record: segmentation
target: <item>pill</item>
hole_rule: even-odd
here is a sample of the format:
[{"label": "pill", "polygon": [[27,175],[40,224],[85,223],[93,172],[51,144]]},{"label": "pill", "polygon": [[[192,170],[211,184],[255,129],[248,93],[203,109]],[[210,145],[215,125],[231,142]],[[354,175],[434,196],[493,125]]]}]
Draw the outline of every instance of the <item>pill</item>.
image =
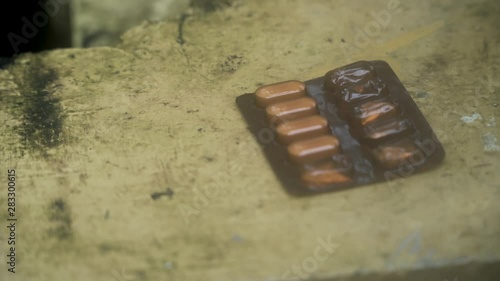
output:
[{"label": "pill", "polygon": [[349,88],[344,89],[341,93],[339,98],[340,106],[346,107],[355,104],[372,99],[383,97],[389,95],[385,85],[376,81],[370,80],[365,84],[359,85],[355,85]]},{"label": "pill", "polygon": [[337,184],[349,182],[353,179],[347,174],[350,173],[343,165],[339,166],[331,160],[316,164],[308,166],[308,169],[302,172],[301,177],[301,181],[311,187],[315,187],[319,188],[328,185],[333,184]]},{"label": "pill", "polygon": [[385,118],[394,116],[398,114],[397,105],[391,102],[385,101],[370,101],[358,106],[354,110],[354,117],[361,125],[365,125],[371,122],[381,118]]},{"label": "pill", "polygon": [[425,156],[415,145],[411,140],[407,139],[402,141],[395,144],[389,144],[381,146],[374,150],[373,153],[376,159],[384,168],[389,169],[393,169],[397,168],[401,165],[409,165],[413,164],[418,165],[425,161]]},{"label": "pill", "polygon": [[289,122],[285,122],[277,127],[278,140],[284,144],[290,144],[290,143],[325,135],[329,133],[328,122],[325,118],[319,115],[315,115],[308,117]]},{"label": "pill", "polygon": [[265,108],[270,105],[282,102],[293,100],[302,97],[306,95],[305,85],[303,82],[297,81],[292,80],[268,85],[260,87],[255,91],[256,101],[259,107]]},{"label": "pill", "polygon": [[373,122],[368,124],[363,127],[363,138],[373,140],[378,140],[389,136],[398,135],[411,131],[411,123],[406,119],[392,118],[394,119],[382,120],[379,122]]},{"label": "pill", "polygon": [[338,139],[334,136],[330,135],[326,135],[311,139],[297,142],[291,144],[287,148],[291,161],[298,164],[304,164],[329,158],[340,151],[339,143]]},{"label": "pill", "polygon": [[326,90],[331,92],[335,92],[350,85],[355,84],[365,84],[367,81],[374,80],[375,76],[372,66],[368,62],[364,61],[360,61],[346,66],[341,69],[337,69],[329,71],[325,74],[324,85]]},{"label": "pill", "polygon": [[318,114],[318,111],[316,107],[316,101],[311,98],[301,98],[293,100],[275,104],[267,107],[266,111],[268,119],[272,125],[278,125],[284,122],[287,122],[314,115]]},{"label": "pill", "polygon": [[338,70],[332,70],[325,75],[324,86],[326,91],[325,95],[329,97],[331,101],[336,100],[342,102],[341,106],[345,107],[357,102],[375,97],[385,93],[385,85],[377,77],[376,73],[371,65],[365,61],[360,61]]}]

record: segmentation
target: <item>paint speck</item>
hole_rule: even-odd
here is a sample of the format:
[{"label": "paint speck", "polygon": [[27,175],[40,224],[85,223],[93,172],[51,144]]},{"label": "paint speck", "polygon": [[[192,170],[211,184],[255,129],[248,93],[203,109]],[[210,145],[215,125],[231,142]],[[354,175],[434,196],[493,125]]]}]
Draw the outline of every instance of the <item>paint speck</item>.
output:
[{"label": "paint speck", "polygon": [[483,136],[484,150],[486,152],[500,152],[500,145],[498,144],[498,140],[496,136],[492,133],[490,133],[492,132],[488,133]]},{"label": "paint speck", "polygon": [[238,243],[243,242],[244,239],[240,236],[240,235],[236,234],[232,236],[231,240],[234,242]]},{"label": "paint speck", "polygon": [[460,118],[464,123],[469,124],[475,122],[477,120],[481,120],[483,119],[481,115],[478,113],[474,113],[470,116],[464,116]]},{"label": "paint speck", "polygon": [[496,127],[496,122],[495,117],[491,117],[488,121],[486,125],[488,127]]},{"label": "paint speck", "polygon": [[422,91],[417,91],[415,95],[416,98],[427,98],[431,95],[429,93]]},{"label": "paint speck", "polygon": [[168,270],[170,270],[174,268],[174,263],[170,261],[164,263],[164,268]]},{"label": "paint speck", "polygon": [[163,196],[166,196],[170,198],[168,199],[172,199],[173,195],[174,195],[174,191],[172,189],[168,187],[165,191],[159,192],[155,192],[151,194],[151,198],[154,200],[156,200]]}]

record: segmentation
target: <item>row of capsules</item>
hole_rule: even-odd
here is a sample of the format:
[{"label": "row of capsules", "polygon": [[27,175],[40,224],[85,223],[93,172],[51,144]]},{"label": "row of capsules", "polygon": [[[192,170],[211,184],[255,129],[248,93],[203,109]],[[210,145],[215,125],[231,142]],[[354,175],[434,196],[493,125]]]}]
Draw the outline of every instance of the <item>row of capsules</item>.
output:
[{"label": "row of capsules", "polygon": [[366,149],[378,165],[385,169],[395,169],[419,152],[417,147],[410,137],[414,130],[412,122],[405,117],[396,101],[390,99],[389,91],[385,84],[377,77],[377,73],[369,62],[362,61],[328,72],[325,76],[324,85],[326,99],[337,104],[339,116],[348,122],[351,133]]},{"label": "row of capsules", "polygon": [[319,188],[327,185],[351,182],[348,165],[338,165],[344,161],[338,138],[332,134],[327,119],[320,115],[315,100],[307,95],[305,84],[299,81],[286,81],[259,87],[255,93],[257,105],[265,111],[270,127],[275,130],[278,142],[287,147],[289,160],[300,167],[301,173],[301,181],[306,185],[312,188]]}]

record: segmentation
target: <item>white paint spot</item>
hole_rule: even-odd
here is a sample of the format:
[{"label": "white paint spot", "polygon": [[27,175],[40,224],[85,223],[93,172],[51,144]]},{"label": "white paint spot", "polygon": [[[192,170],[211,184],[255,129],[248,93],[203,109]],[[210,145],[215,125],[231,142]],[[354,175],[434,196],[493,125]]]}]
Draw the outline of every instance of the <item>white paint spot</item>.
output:
[{"label": "white paint spot", "polygon": [[483,119],[480,113],[474,113],[470,116],[464,116],[460,118],[464,123],[469,124],[477,120],[481,120]]},{"label": "white paint spot", "polygon": [[174,268],[174,263],[170,261],[164,263],[164,268],[168,270],[170,270]]},{"label": "white paint spot", "polygon": [[496,127],[496,122],[495,117],[491,117],[488,121],[486,125],[488,127]]},{"label": "white paint spot", "polygon": [[484,150],[486,152],[500,152],[500,145],[498,144],[498,140],[496,136],[492,133],[490,133],[492,132],[488,133],[483,136]]}]

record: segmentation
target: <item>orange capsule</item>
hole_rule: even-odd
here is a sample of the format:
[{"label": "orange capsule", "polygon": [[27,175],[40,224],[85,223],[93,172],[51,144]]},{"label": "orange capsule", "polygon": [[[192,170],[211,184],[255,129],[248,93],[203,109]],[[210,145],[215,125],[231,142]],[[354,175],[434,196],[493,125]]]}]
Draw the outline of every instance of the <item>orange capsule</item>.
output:
[{"label": "orange capsule", "polygon": [[284,144],[288,144],[302,140],[309,139],[323,135],[329,134],[328,121],[323,117],[319,115],[314,115],[309,117],[308,117],[289,122],[285,122],[281,124],[277,127],[278,140]]},{"label": "orange capsule", "polygon": [[340,148],[338,139],[331,135],[326,135],[315,138],[297,142],[293,143],[288,146],[288,151],[291,161],[297,164],[304,164],[326,159],[340,152]]},{"label": "orange capsule", "polygon": [[292,80],[294,81],[289,81],[272,84],[263,86],[257,89],[255,93],[257,103],[260,107],[264,108],[270,105],[295,99],[306,96],[305,84],[303,82]]},{"label": "orange capsule", "polygon": [[377,122],[373,122],[369,123],[363,127],[363,136],[365,139],[378,140],[389,136],[403,134],[408,133],[412,131],[412,125],[409,120],[405,119],[391,118],[393,119],[381,120],[377,120]]},{"label": "orange capsule", "polygon": [[316,101],[311,98],[306,97],[284,102],[275,104],[267,107],[266,112],[268,119],[273,125],[279,125],[280,123],[287,122],[310,116],[318,114],[318,111],[316,107]]},{"label": "orange capsule", "polygon": [[390,117],[394,116],[398,114],[397,105],[391,102],[385,101],[370,101],[372,102],[367,102],[355,108],[354,112],[355,117],[361,125],[365,125],[380,118],[386,117]]},{"label": "orange capsule", "polygon": [[315,164],[316,165],[311,166],[301,174],[301,181],[310,187],[316,188],[320,188],[327,185],[334,184],[339,184],[349,182],[353,179],[349,176],[350,172],[344,166],[338,167],[333,161],[329,160],[324,162]]},{"label": "orange capsule", "polygon": [[[373,153],[378,162],[386,169],[394,169],[399,167],[399,165],[410,164],[416,164],[414,163],[409,163],[408,161],[410,157],[414,157],[416,162],[423,161],[425,160],[425,156],[410,139],[406,139],[402,141],[394,144],[389,144],[383,145],[374,150]],[[421,156],[415,157],[418,153]]]}]

